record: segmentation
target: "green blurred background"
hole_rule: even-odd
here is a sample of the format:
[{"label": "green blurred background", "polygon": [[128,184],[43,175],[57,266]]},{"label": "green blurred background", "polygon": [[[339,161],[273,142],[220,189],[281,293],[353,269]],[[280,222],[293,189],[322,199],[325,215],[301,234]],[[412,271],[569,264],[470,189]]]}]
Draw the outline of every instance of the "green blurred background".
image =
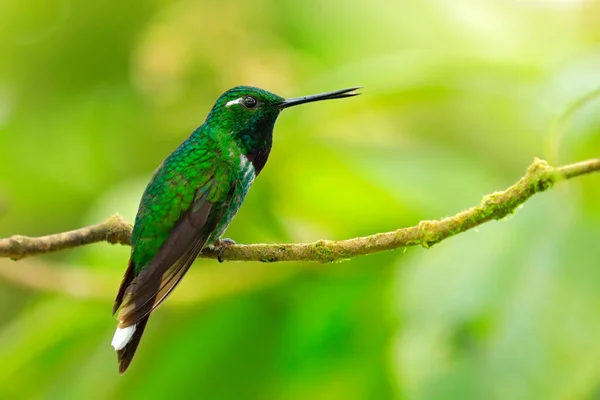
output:
[{"label": "green blurred background", "polygon": [[[569,118],[560,118],[576,100],[600,87],[600,1],[510,0],[301,1],[138,1],[2,0],[0,10],[0,238],[14,234],[43,235],[99,222],[117,212],[132,222],[142,190],[156,167],[205,117],[216,98],[229,87],[249,83],[290,98],[355,85],[364,85],[363,95],[352,99],[308,105],[284,112],[276,125],[273,154],[226,235],[242,243],[298,242],[345,238],[385,231],[447,216],[479,203],[481,196],[514,183],[537,155],[557,165],[600,155],[600,101],[589,101]],[[128,258],[129,248],[100,244],[16,262],[0,258],[0,399],[152,399],[156,398],[271,399],[600,399],[600,177],[584,176],[535,197],[507,221],[492,222],[426,250],[420,248],[377,254],[330,265],[197,262],[173,296],[154,314],[129,372],[119,377],[111,339],[116,324],[109,311]]]}]

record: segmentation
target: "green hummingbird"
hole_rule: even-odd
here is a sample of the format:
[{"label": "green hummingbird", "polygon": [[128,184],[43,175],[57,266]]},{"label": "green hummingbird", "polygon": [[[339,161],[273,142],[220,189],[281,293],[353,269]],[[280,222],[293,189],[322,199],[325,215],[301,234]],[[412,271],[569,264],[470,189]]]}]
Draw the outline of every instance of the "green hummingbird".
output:
[{"label": "green hummingbird", "polygon": [[286,99],[262,89],[248,86],[238,86],[227,91],[219,97],[203,124],[199,127],[174,151],[163,161],[153,175],[142,196],[136,217],[131,240],[131,256],[114,303],[113,315],[119,310],[117,328],[111,344],[117,352],[120,374],[124,373],[130,364],[138,346],[150,315],[176,287],[205,246],[220,248],[219,261],[226,246],[235,242],[220,238],[241,206],[255,178],[264,168],[271,150],[273,140],[272,135],[275,121],[283,109],[310,102],[355,96],[356,87],[303,97]]}]

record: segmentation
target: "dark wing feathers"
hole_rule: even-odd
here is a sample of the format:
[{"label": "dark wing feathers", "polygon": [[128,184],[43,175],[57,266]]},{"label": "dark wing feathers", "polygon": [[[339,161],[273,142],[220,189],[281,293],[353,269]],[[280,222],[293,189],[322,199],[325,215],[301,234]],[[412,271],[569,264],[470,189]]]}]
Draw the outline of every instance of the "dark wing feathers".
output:
[{"label": "dark wing feathers", "polygon": [[132,258],[130,258],[128,266],[122,280],[116,297],[113,306],[112,315],[114,315],[122,303],[126,290],[129,286],[133,280],[135,276],[135,268],[134,263]]},{"label": "dark wing feathers", "polygon": [[157,254],[141,271],[138,276],[134,277],[134,268],[132,260],[123,279],[122,285],[115,301],[114,310],[122,305],[118,318],[120,322],[119,326],[124,327],[137,324],[136,330],[131,340],[122,350],[118,351],[119,364],[121,373],[125,370],[133,357],[150,314],[157,307],[162,303],[179,283],[205,245],[211,234],[225,215],[233,197],[237,181],[232,182],[225,201],[214,204],[208,200],[214,180],[210,179],[197,193],[194,201],[186,213],[184,213]]},{"label": "dark wing feathers", "polygon": [[[147,315],[161,303],[165,296],[154,302],[160,292],[165,290],[169,292],[176,286],[187,271],[204,245],[214,227],[206,223],[213,204],[205,200],[203,206],[195,213],[202,213],[202,216],[191,216],[192,212],[187,212],[174,227],[170,235],[158,253],[133,281],[128,290],[130,294],[122,308],[119,314],[119,319],[123,326],[133,325]],[[203,218],[204,222],[199,230],[193,222],[194,218],[197,221]]]}]

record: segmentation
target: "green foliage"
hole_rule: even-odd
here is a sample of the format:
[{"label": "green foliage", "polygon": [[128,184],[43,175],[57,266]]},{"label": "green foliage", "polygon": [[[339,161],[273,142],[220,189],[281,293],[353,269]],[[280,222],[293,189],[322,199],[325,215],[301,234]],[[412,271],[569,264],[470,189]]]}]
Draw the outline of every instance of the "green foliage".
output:
[{"label": "green foliage", "polygon": [[[203,120],[216,98],[229,87],[248,83],[290,97],[363,84],[363,95],[349,100],[308,105],[284,111],[276,126],[273,154],[226,235],[241,243],[299,242],[346,238],[389,230],[447,216],[478,203],[483,195],[512,185],[536,156],[549,159],[555,165],[600,155],[600,101],[593,96],[600,86],[598,46],[600,2],[594,1],[463,1],[343,2],[339,1],[167,2],[81,2],[51,1],[0,2],[0,236],[48,234],[98,222],[117,212],[132,222],[142,190],[155,168]],[[332,265],[197,262],[176,293],[154,314],[130,371],[120,378],[110,341],[116,323],[109,315],[114,298],[130,249],[102,244],[17,263],[0,259],[0,399],[149,399],[153,398],[258,399],[538,399],[592,399],[600,393],[600,267],[600,184],[596,175],[565,183],[528,201],[514,216],[454,237],[429,249],[419,248],[364,257]],[[41,273],[18,275],[31,264]]]}]

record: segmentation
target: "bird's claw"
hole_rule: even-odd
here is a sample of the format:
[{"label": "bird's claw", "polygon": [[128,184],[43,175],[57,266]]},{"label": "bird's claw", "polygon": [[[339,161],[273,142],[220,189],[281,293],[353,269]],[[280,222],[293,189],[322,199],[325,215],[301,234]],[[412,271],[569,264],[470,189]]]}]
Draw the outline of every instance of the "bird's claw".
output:
[{"label": "bird's claw", "polygon": [[235,241],[229,238],[224,238],[222,239],[218,239],[214,244],[215,249],[218,249],[217,258],[218,262],[221,263],[223,262],[222,256],[227,247],[232,246],[230,245],[234,245],[237,243]]}]

